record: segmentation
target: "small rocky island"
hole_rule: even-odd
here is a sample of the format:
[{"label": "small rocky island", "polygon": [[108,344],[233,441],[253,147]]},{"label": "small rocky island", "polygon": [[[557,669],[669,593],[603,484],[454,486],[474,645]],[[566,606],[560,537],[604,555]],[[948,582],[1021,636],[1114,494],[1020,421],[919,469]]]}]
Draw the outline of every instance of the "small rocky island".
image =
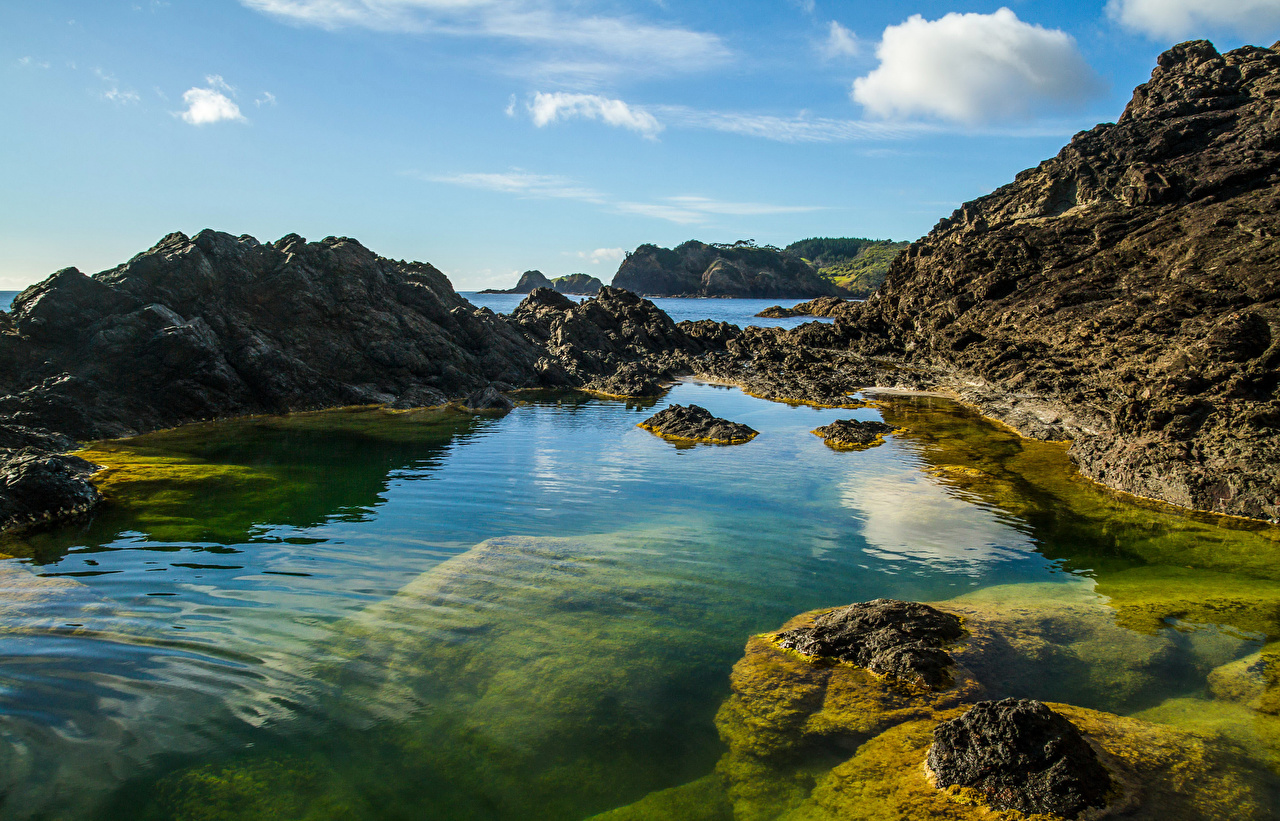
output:
[{"label": "small rocky island", "polygon": [[799,257],[777,248],[746,242],[730,244],[710,244],[691,240],[671,249],[646,243],[627,255],[614,277],[612,286],[651,296],[775,298],[834,296],[841,292],[838,287],[818,274],[816,269]]},{"label": "small rocky island", "polygon": [[576,273],[550,279],[539,270],[530,270],[523,273],[514,287],[506,290],[494,289],[486,289],[478,292],[484,294],[528,294],[539,288],[549,288],[565,294],[591,296],[597,294],[604,285],[599,279],[584,273]]},{"label": "small rocky island", "polygon": [[703,407],[693,404],[686,406],[674,404],[641,422],[637,426],[666,438],[682,441],[729,445],[747,443],[759,433],[748,426],[716,417]]},{"label": "small rocky island", "polygon": [[841,312],[849,302],[839,297],[827,296],[800,303],[790,308],[786,308],[777,305],[766,308],[755,315],[759,318],[789,318],[810,316],[815,317],[831,317]]},{"label": "small rocky island", "polygon": [[869,448],[884,442],[884,437],[898,431],[894,427],[879,421],[850,420],[839,420],[813,430],[812,433],[823,439],[829,447],[839,450],[852,450]]}]

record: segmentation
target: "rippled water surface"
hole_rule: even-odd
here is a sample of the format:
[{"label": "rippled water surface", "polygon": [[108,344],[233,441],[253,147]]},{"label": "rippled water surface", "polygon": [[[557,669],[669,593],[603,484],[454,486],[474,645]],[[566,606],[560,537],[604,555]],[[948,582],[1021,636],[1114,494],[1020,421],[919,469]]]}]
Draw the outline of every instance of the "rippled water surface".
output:
[{"label": "rippled water surface", "polygon": [[[1073,475],[1062,446],[1022,441],[941,399],[892,398],[879,410],[819,410],[762,401],[719,386],[686,382],[655,404],[638,404],[550,394],[533,397],[504,418],[362,409],[195,425],[95,447],[88,456],[114,465],[101,481],[113,500],[90,523],[7,542],[0,570],[0,784],[5,818],[579,819],[709,774],[723,750],[712,722],[746,638],[805,610],[884,596],[934,601],[990,595],[1048,601],[1046,590],[1097,603],[1138,642],[1162,642],[1140,683],[1123,691],[1046,670],[1043,696],[1172,722],[1206,712],[1206,671],[1257,651],[1280,633],[1280,554],[1273,531],[1127,502]],[[739,446],[677,446],[635,426],[667,402],[694,403],[761,431],[755,441]],[[881,415],[906,430],[871,451],[835,452],[809,431],[835,419]],[[1244,736],[1261,763],[1275,751]]]}]

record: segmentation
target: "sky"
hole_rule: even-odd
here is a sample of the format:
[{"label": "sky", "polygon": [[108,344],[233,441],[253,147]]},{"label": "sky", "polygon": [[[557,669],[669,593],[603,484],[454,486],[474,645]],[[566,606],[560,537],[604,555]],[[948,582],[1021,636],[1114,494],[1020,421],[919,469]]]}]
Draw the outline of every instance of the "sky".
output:
[{"label": "sky", "polygon": [[1076,132],[1117,118],[1162,51],[1183,39],[1208,38],[1223,51],[1245,44],[1269,46],[1280,36],[1280,0],[1006,0],[1002,2],[747,0],[8,0],[0,6],[0,289],[20,289],[70,265],[90,274],[124,262],[174,230],[192,234],[208,227],[270,241],[293,231],[307,237],[352,236],[383,256],[430,261],[461,290],[512,286],[521,271],[536,268],[551,276],[583,271],[609,282],[625,251],[647,242],[671,247],[687,239],[783,245],[812,235],[916,239],[963,202],[987,193],[1058,151]]}]

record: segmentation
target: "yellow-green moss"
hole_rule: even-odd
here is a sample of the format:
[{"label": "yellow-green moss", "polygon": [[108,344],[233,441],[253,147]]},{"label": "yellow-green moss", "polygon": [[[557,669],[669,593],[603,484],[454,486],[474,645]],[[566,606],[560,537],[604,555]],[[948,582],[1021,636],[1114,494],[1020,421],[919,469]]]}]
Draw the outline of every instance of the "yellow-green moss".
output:
[{"label": "yellow-green moss", "polygon": [[[825,436],[816,429],[809,432],[824,439],[825,444],[830,448],[837,451],[852,452],[862,451],[882,445],[886,441],[885,437],[890,434],[877,434],[872,441],[864,444],[851,443],[836,441]],[[889,433],[896,434],[902,433],[902,429],[895,429]]]},{"label": "yellow-green moss", "polygon": [[270,757],[220,765],[211,765],[188,770],[160,782],[154,796],[154,803],[146,815],[179,821],[336,821],[358,817],[358,802],[343,793],[332,772],[322,765],[296,757]]},{"label": "yellow-green moss", "polygon": [[729,800],[723,779],[713,774],[684,785],[655,792],[630,805],[593,816],[587,821],[734,821],[733,808]]}]

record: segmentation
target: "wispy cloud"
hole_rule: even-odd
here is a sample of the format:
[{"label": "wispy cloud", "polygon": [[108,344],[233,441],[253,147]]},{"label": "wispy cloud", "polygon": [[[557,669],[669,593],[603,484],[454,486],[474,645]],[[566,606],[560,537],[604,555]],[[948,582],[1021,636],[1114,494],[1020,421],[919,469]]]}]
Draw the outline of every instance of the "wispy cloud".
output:
[{"label": "wispy cloud", "polygon": [[540,174],[514,169],[508,172],[490,173],[465,173],[446,175],[413,175],[427,181],[505,193],[532,199],[568,199],[595,205],[614,213],[642,216],[682,224],[701,224],[709,222],[718,216],[759,216],[811,212],[823,209],[819,206],[795,206],[748,202],[723,201],[696,195],[671,196],[648,202],[621,200],[562,176]]},{"label": "wispy cloud", "polygon": [[830,59],[857,56],[861,49],[856,34],[833,19],[829,24],[827,39],[823,42],[821,50],[824,56]]},{"label": "wispy cloud", "polygon": [[206,80],[207,87],[193,87],[183,93],[183,101],[187,106],[186,110],[176,113],[182,120],[190,124],[200,126],[225,121],[247,121],[239,107],[228,95],[235,95],[236,89],[230,85],[219,75],[207,75]]},{"label": "wispy cloud", "polygon": [[106,88],[101,94],[105,100],[122,105],[137,104],[140,100],[140,95],[134,90],[121,87],[116,77],[99,68],[95,68],[92,72],[105,84]]},{"label": "wispy cloud", "polygon": [[613,263],[619,262],[624,258],[626,251],[620,247],[615,248],[598,248],[591,251],[579,251],[574,255],[579,258],[588,261],[592,264]]},{"label": "wispy cloud", "polygon": [[609,125],[634,131],[649,139],[654,139],[664,126],[651,114],[642,108],[631,106],[619,99],[612,99],[598,95],[559,92],[549,93],[538,92],[527,107],[534,125],[538,127],[543,127],[558,121],[579,118],[599,120]]},{"label": "wispy cloud", "polygon": [[855,120],[851,119],[817,118],[802,114],[792,117],[740,112],[703,111],[682,106],[661,106],[654,109],[673,127],[712,130],[790,143],[867,141],[904,139],[941,131],[940,127],[930,124]]},{"label": "wispy cloud", "polygon": [[582,14],[572,2],[555,3],[550,0],[240,0],[246,7],[295,23],[332,30],[355,27],[380,31],[435,36],[489,38],[522,44],[537,53],[533,57],[539,74],[590,77],[613,76],[620,72],[662,74],[696,71],[727,62],[732,54],[719,36],[671,24],[656,23],[631,15]]},{"label": "wispy cloud", "polygon": [[29,56],[25,56],[17,59],[19,65],[25,68],[33,68],[46,69],[50,68],[50,63],[46,61],[39,61]]},{"label": "wispy cloud", "polygon": [[1106,7],[1108,15],[1125,27],[1157,40],[1173,40],[1190,37],[1202,37],[1212,33],[1229,32],[1246,39],[1274,35],[1280,27],[1280,0],[1109,0]]},{"label": "wispy cloud", "polygon": [[254,100],[255,106],[260,107],[265,105],[269,106],[273,106],[277,105],[277,99],[275,95],[267,91],[263,91],[262,96]]}]

